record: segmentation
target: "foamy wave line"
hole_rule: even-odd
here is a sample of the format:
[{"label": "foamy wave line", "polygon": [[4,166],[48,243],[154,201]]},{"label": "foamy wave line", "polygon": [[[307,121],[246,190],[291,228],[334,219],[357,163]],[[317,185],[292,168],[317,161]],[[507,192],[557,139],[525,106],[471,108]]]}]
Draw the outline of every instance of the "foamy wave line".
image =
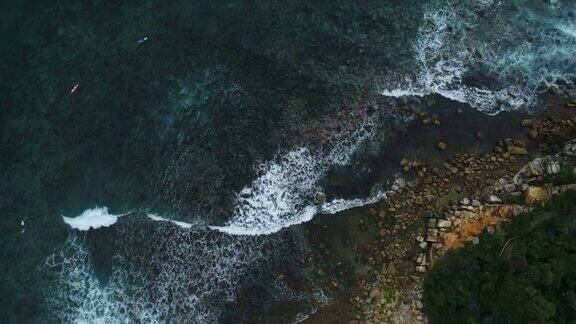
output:
[{"label": "foamy wave line", "polygon": [[[314,195],[322,190],[318,184],[332,166],[343,166],[349,164],[353,155],[363,143],[370,141],[375,137],[377,119],[373,117],[362,123],[352,135],[336,134],[325,142],[323,148],[313,151],[307,148],[298,148],[259,166],[257,171],[258,176],[249,186],[245,186],[239,193],[230,219],[224,226],[209,226],[210,229],[233,235],[265,235],[275,233],[286,227],[309,221],[319,212],[330,214],[371,203],[384,198],[385,194],[363,199],[338,199],[319,205],[315,202]],[[83,214],[75,218],[64,217],[64,221],[72,227],[81,230],[113,225],[121,215],[110,215],[105,207],[86,210]],[[192,228],[193,224],[165,218],[153,213],[148,213],[147,217],[154,221],[171,223],[184,229]]]},{"label": "foamy wave line", "polygon": [[185,229],[189,229],[192,228],[193,224],[185,222],[168,219],[157,215],[158,214],[147,214],[147,217],[154,221],[159,222],[168,222]]},{"label": "foamy wave line", "polygon": [[119,218],[130,213],[116,215],[108,213],[108,207],[95,207],[85,210],[81,215],[74,217],[70,217],[62,216],[63,221],[67,224],[72,228],[82,231],[87,231],[91,229],[95,229],[103,227],[107,227],[111,226],[117,222]]},{"label": "foamy wave line", "polygon": [[321,206],[314,203],[314,194],[321,190],[318,184],[331,167],[347,165],[354,154],[362,144],[374,138],[376,130],[375,124],[377,120],[373,119],[362,125],[350,136],[343,136],[337,133],[333,138],[326,141],[328,149],[312,152],[306,148],[298,148],[263,165],[259,166],[259,177],[253,181],[251,185],[243,188],[237,198],[237,202],[231,220],[223,226],[214,226],[210,228],[232,235],[264,235],[277,232],[284,228],[311,220],[315,214],[324,210],[329,213],[343,210],[364,204],[369,200],[349,200],[339,199]]},{"label": "foamy wave line", "polygon": [[[503,3],[486,0],[441,7],[430,6],[425,11],[423,24],[414,42],[416,71],[400,78],[396,76],[388,77],[386,88],[380,91],[383,96],[400,98],[405,97],[421,97],[436,94],[455,101],[468,104],[474,108],[489,114],[495,114],[503,110],[510,110],[531,107],[535,104],[541,83],[548,78],[569,82],[574,76],[574,69],[576,62],[573,55],[576,44],[576,25],[572,19],[559,17],[547,8],[530,7],[524,8],[526,14],[511,17],[508,9]],[[485,86],[468,85],[464,75],[480,69],[496,80]],[[527,42],[524,34],[535,35],[533,40]],[[500,26],[511,29],[501,33],[497,32]],[[505,38],[511,33],[518,34],[516,39]],[[492,11],[489,15],[477,13],[486,10]],[[534,11],[538,11],[539,15],[529,18]],[[519,21],[508,21],[512,18]]]},{"label": "foamy wave line", "polygon": [[335,214],[345,210],[360,207],[378,202],[387,198],[387,196],[385,192],[380,191],[372,197],[363,199],[337,199],[327,202],[322,205],[320,209],[320,213],[325,214]]}]

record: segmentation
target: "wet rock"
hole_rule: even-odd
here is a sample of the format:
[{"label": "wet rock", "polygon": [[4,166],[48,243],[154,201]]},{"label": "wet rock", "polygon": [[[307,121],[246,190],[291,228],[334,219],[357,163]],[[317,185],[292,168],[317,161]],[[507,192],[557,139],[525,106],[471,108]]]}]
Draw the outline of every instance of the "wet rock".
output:
[{"label": "wet rock", "polygon": [[533,121],[530,119],[525,119],[521,121],[521,126],[524,127],[529,127],[533,125]]},{"label": "wet rock", "polygon": [[526,146],[525,142],[518,140],[514,140],[513,143],[514,146],[519,147],[526,147]]},{"label": "wet rock", "polygon": [[547,202],[550,197],[550,193],[547,189],[543,187],[529,186],[526,192],[525,202],[530,206],[537,205],[541,205]]},{"label": "wet rock", "polygon": [[432,120],[429,116],[424,116],[421,120],[421,121],[423,125],[428,125]]},{"label": "wet rock", "polygon": [[444,166],[445,168],[453,173],[457,173],[458,172],[458,168],[448,163],[444,163]]},{"label": "wet rock", "polygon": [[437,145],[438,149],[443,150],[445,150],[447,147],[446,143],[442,142],[443,141],[438,141]]}]

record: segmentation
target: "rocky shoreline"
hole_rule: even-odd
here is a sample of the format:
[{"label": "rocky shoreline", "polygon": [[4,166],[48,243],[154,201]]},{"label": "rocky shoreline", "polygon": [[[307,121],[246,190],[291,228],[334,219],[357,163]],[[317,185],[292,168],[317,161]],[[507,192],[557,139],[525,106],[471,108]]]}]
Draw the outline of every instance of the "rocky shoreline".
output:
[{"label": "rocky shoreline", "polygon": [[[485,145],[483,150],[451,150],[451,138],[442,138],[433,144],[438,153],[448,156],[439,159],[432,157],[424,158],[404,157],[397,162],[402,174],[391,187],[386,200],[349,213],[358,216],[358,226],[369,228],[370,242],[362,249],[355,249],[370,270],[356,277],[354,292],[347,301],[340,302],[310,317],[310,322],[389,323],[410,323],[427,322],[423,309],[422,296],[422,284],[428,268],[449,249],[458,248],[469,242],[477,244],[481,231],[493,232],[499,224],[546,201],[550,196],[564,191],[571,186],[554,186],[547,177],[556,174],[565,167],[571,153],[566,151],[568,142],[576,136],[576,117],[573,100],[568,99],[560,104],[556,101],[544,112],[529,119],[518,119],[518,128],[523,134],[518,134],[517,138],[504,138]],[[413,123],[440,126],[441,120],[437,115],[417,109],[414,114],[417,118]],[[477,131],[474,135],[476,141],[486,141],[483,131]]]},{"label": "rocky shoreline", "polygon": [[[557,194],[576,185],[555,186],[549,183],[533,186],[531,182],[542,182],[547,175],[557,174],[567,160],[566,156],[573,157],[576,146],[572,141],[560,153],[537,158],[525,164],[529,153],[525,142],[508,138],[498,142],[492,152],[483,154],[456,154],[443,164],[444,170],[434,168],[429,172],[425,162],[404,159],[400,163],[405,172],[417,172],[418,178],[414,181],[400,181],[393,186],[393,191],[383,206],[371,207],[368,212],[382,220],[379,233],[382,244],[380,255],[375,255],[370,259],[374,268],[378,269],[371,280],[359,281],[360,294],[351,300],[356,306],[357,314],[352,322],[427,322],[422,310],[421,284],[428,267],[450,249],[462,247],[466,242],[478,244],[478,235],[485,229],[493,234],[495,226],[549,199],[551,194]],[[563,142],[574,137],[576,129],[576,118],[562,120],[548,119],[537,122],[530,120],[523,120],[521,125],[530,127],[528,135],[534,140],[544,137],[544,141],[538,145],[540,152],[549,152],[557,148]],[[505,203],[513,197],[522,198],[518,203]],[[384,219],[393,219],[394,226],[389,227]]]}]

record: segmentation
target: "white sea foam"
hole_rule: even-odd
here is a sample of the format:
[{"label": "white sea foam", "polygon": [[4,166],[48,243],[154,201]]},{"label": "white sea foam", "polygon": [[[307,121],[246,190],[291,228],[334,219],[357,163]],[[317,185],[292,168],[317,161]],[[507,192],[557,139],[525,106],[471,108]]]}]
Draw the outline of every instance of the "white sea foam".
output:
[{"label": "white sea foam", "polygon": [[109,286],[100,284],[92,269],[92,264],[88,250],[76,236],[72,234],[59,250],[47,258],[45,268],[52,275],[57,275],[53,286],[46,290],[48,304],[53,311],[57,320],[67,323],[127,323],[131,321],[130,314],[137,309],[140,318],[145,318],[147,322],[157,322],[158,318],[143,304],[136,305],[124,303],[123,300],[126,296],[122,285],[115,281],[117,274]]},{"label": "white sea foam", "polygon": [[371,197],[362,199],[363,198],[351,199],[335,199],[329,202],[323,203],[319,211],[324,214],[333,214],[338,213],[342,211],[375,203],[381,200],[386,199],[386,193],[381,191],[380,190],[377,194]]},{"label": "white sea foam", "polygon": [[164,222],[169,222],[178,226],[185,229],[189,229],[192,228],[193,225],[190,223],[168,219],[157,215],[158,214],[147,214],[147,217],[155,221]]},{"label": "white sea foam", "polygon": [[572,38],[576,39],[576,24],[574,23],[560,23],[558,24],[557,25],[557,29],[564,33],[566,35]]},{"label": "white sea foam", "polygon": [[[564,18],[556,14],[553,7],[526,4],[519,9],[499,1],[481,0],[456,5],[430,6],[425,10],[424,21],[414,42],[415,62],[416,70],[405,75],[392,75],[387,78],[385,89],[381,90],[382,95],[392,97],[423,96],[436,94],[458,102],[466,103],[479,110],[491,114],[501,111],[532,107],[536,101],[539,87],[544,79],[561,80],[565,81],[574,76],[576,61],[574,57],[575,39],[575,26],[568,14]],[[481,71],[494,79],[485,84],[473,84],[466,80],[467,75],[474,74]],[[566,13],[574,8],[565,8]]]},{"label": "white sea foam", "polygon": [[310,198],[314,193],[316,185],[326,171],[326,167],[319,158],[305,148],[298,148],[274,160],[259,166],[258,178],[253,181],[251,185],[244,188],[237,197],[237,201],[232,220],[225,226],[212,228],[229,234],[250,235],[268,234],[278,231],[284,227],[310,220],[316,212],[316,208],[310,205]]},{"label": "white sea foam", "polygon": [[63,221],[71,227],[71,228],[83,231],[86,231],[92,229],[96,229],[102,227],[108,227],[116,223],[119,217],[123,216],[126,214],[116,215],[110,214],[107,207],[96,207],[85,210],[81,215],[74,217],[70,217],[62,216]]},{"label": "white sea foam", "polygon": [[[135,322],[152,323],[165,322],[188,323],[208,323],[217,322],[224,304],[234,301],[243,282],[261,281],[258,276],[268,275],[261,267],[270,267],[270,262],[287,262],[275,256],[285,253],[283,244],[277,236],[231,236],[211,230],[200,224],[185,230],[176,227],[156,226],[144,237],[127,227],[115,240],[119,249],[111,265],[112,273],[106,283],[97,278],[87,244],[73,233],[55,253],[48,257],[45,264],[46,278],[55,278],[46,289],[46,297],[55,321],[70,323],[128,323]],[[286,300],[308,298],[312,300],[312,296],[293,293],[285,286],[278,298]]]},{"label": "white sea foam", "polygon": [[[357,130],[351,135],[336,134],[325,142],[326,149],[313,152],[306,148],[298,148],[259,166],[258,178],[240,191],[231,220],[223,226],[214,226],[210,228],[226,233],[237,235],[263,235],[273,233],[289,226],[309,221],[319,210],[314,201],[314,194],[319,191],[318,183],[330,168],[334,166],[342,166],[349,163],[353,155],[363,143],[372,139],[375,135],[375,120],[371,119],[359,126]],[[355,207],[372,200],[348,200],[340,199],[322,207],[328,211]]]}]

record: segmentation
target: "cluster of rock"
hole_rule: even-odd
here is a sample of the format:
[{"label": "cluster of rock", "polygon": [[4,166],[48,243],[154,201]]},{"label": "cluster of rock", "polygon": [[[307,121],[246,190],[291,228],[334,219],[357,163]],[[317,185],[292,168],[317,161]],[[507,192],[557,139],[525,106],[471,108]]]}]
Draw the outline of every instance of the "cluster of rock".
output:
[{"label": "cluster of rock", "polygon": [[423,125],[427,125],[432,124],[436,126],[440,126],[440,120],[438,115],[436,114],[429,115],[426,111],[420,110],[415,110],[415,115],[419,118]]},{"label": "cluster of rock", "polygon": [[[531,185],[533,182],[542,181],[545,176],[557,174],[561,169],[561,163],[566,162],[576,155],[576,142],[569,142],[561,153],[556,155],[537,158],[529,162],[513,176],[507,176],[499,178],[492,187],[487,187],[492,190],[483,200],[464,198],[457,204],[450,205],[445,211],[443,218],[429,218],[425,235],[416,237],[421,251],[416,258],[416,272],[426,272],[428,266],[448,249],[461,247],[465,241],[478,242],[477,235],[485,228],[492,232],[494,226],[517,215],[526,211],[529,207],[544,204],[554,194],[567,189],[549,184],[542,186]],[[513,196],[523,196],[525,206],[514,204],[504,204],[498,195]],[[566,187],[574,187],[572,184]],[[508,143],[509,148],[512,142]]]},{"label": "cluster of rock", "polygon": [[[429,166],[424,161],[416,159],[403,159],[399,164],[407,176],[412,176],[412,180],[398,180],[391,188],[386,201],[369,209],[369,214],[378,219],[378,239],[373,245],[381,249],[367,259],[367,263],[375,270],[373,278],[369,279],[362,278],[358,285],[361,289],[360,294],[351,301],[360,305],[359,318],[365,321],[396,321],[401,312],[397,310],[406,306],[405,300],[410,300],[408,310],[414,320],[425,320],[418,291],[412,287],[421,283],[422,277],[430,262],[429,250],[441,241],[431,242],[433,236],[421,235],[417,238],[420,251],[414,256],[417,261],[417,272],[415,274],[412,261],[414,250],[413,243],[418,229],[425,227],[422,223],[429,214],[437,214],[452,201],[458,201],[468,188],[481,189],[492,183],[508,170],[513,170],[521,157],[506,152],[498,153],[492,152],[484,154],[475,154],[471,153],[457,154],[448,159],[443,168]],[[451,228],[453,224],[451,218],[440,218],[434,221],[434,229],[443,232]]]},{"label": "cluster of rock", "polygon": [[[374,243],[376,250],[368,260],[368,264],[374,269],[374,276],[370,279],[363,278],[359,283],[360,293],[352,301],[359,305],[358,320],[367,321],[397,321],[399,310],[408,305],[411,320],[425,321],[420,297],[422,280],[431,264],[448,249],[462,247],[466,242],[478,243],[480,233],[485,230],[492,234],[500,223],[528,210],[531,206],[545,203],[552,195],[564,189],[546,182],[546,177],[556,174],[576,157],[576,142],[569,142],[559,154],[537,158],[528,162],[529,146],[523,140],[503,139],[496,144],[492,152],[455,154],[446,160],[441,167],[431,167],[422,160],[405,158],[399,163],[409,180],[398,180],[391,188],[386,201],[369,209],[369,214],[376,218],[379,227],[378,238]],[[551,143],[556,140],[553,136],[543,134],[560,134],[556,127],[566,127],[571,129],[568,133],[573,132],[576,121],[561,121],[551,119],[539,122],[531,121],[530,126],[524,121],[522,126],[533,127],[538,131],[537,142]],[[542,152],[549,148],[549,147],[539,147]],[[515,203],[506,203],[512,199]]]},{"label": "cluster of rock", "polygon": [[[545,183],[540,186],[530,185],[534,182],[541,182],[545,177],[559,173],[563,165],[574,163],[576,156],[576,141],[571,141],[566,144],[563,151],[553,156],[547,156],[535,159],[529,162],[513,176],[508,176],[498,179],[492,187],[493,191],[482,200],[473,198],[462,198],[458,204],[452,204],[445,209],[442,217],[434,217],[429,219],[425,233],[416,237],[419,251],[414,259],[416,264],[415,270],[420,273],[425,273],[430,265],[450,249],[462,247],[466,242],[479,243],[479,235],[485,230],[491,234],[495,232],[497,226],[515,216],[528,211],[534,206],[543,205],[549,200],[552,194],[556,194],[569,189],[576,190],[576,184],[554,185],[550,183]],[[518,204],[505,203],[498,195],[511,196],[521,196],[525,198]],[[573,167],[572,172],[576,177],[576,167]],[[415,304],[421,304],[421,300],[417,300]],[[418,312],[419,308],[415,306],[414,311]]]},{"label": "cluster of rock", "polygon": [[416,263],[415,271],[424,273],[432,263],[450,249],[462,247],[467,241],[477,245],[479,241],[478,235],[486,228],[489,233],[493,233],[498,224],[526,211],[527,207],[511,204],[504,204],[498,196],[491,195],[482,201],[475,199],[464,198],[457,204],[449,206],[441,218],[430,218],[424,235],[420,235],[416,239],[419,245],[420,251],[415,259]]},{"label": "cluster of rock", "polygon": [[532,140],[540,140],[539,150],[542,152],[549,152],[552,146],[560,142],[562,142],[567,138],[572,138],[576,133],[576,118],[564,119],[560,120],[555,118],[551,118],[537,121],[530,119],[526,119],[521,122],[521,126],[524,127],[529,128],[528,135]]}]

